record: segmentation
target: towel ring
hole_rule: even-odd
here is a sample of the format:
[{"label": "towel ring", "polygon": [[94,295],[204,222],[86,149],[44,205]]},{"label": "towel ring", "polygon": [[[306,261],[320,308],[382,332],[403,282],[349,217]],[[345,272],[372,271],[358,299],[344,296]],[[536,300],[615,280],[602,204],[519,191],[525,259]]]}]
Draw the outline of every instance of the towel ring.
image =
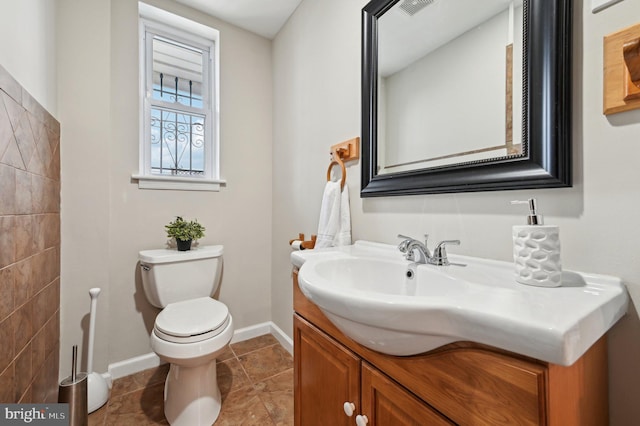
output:
[{"label": "towel ring", "polygon": [[335,154],[337,155],[332,155],[332,160],[329,165],[327,172],[327,181],[331,181],[331,170],[334,165],[339,165],[341,169],[341,176],[340,185],[341,189],[343,189],[346,181],[346,171],[345,166],[343,162],[340,158],[339,155]]}]

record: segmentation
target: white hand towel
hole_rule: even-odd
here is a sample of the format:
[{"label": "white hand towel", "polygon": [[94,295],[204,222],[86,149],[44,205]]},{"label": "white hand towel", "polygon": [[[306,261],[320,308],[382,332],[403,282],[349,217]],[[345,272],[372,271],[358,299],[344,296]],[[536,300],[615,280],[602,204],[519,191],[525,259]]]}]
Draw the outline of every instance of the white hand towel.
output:
[{"label": "white hand towel", "polygon": [[330,247],[351,244],[350,212],[348,187],[346,185],[341,191],[340,182],[329,181],[326,185],[323,196],[320,214],[316,244],[315,248]]},{"label": "white hand towel", "polygon": [[351,232],[350,204],[348,187],[345,183],[345,185],[341,192],[340,213],[340,228],[334,240],[334,245],[336,246],[351,245],[352,241]]}]

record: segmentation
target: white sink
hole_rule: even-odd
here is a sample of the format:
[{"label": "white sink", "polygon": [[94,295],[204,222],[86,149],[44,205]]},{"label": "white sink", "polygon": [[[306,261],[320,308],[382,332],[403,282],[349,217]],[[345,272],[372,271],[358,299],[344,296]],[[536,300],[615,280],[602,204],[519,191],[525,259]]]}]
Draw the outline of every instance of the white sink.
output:
[{"label": "white sink", "polygon": [[614,324],[625,314],[628,304],[627,291],[619,278],[574,272],[563,272],[563,286],[555,288],[532,287],[515,282],[513,263],[450,255],[450,260],[467,266],[447,266],[419,265],[406,261],[395,246],[359,241],[353,245],[335,248],[292,252],[291,258],[294,265],[300,268],[298,278],[300,288],[307,298],[314,302],[339,329],[355,341],[373,350],[392,355],[404,356],[422,353],[456,341],[470,341],[485,344],[560,365],[571,365]]}]

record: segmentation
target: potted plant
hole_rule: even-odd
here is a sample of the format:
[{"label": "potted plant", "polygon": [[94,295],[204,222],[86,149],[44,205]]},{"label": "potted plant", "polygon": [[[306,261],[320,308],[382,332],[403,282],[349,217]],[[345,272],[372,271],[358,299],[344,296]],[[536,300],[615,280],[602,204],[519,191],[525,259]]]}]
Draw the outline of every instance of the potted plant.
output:
[{"label": "potted plant", "polygon": [[205,229],[197,220],[190,221],[186,221],[181,217],[177,215],[176,219],[165,226],[168,238],[175,238],[177,245],[178,251],[186,251],[191,249],[191,244],[193,240],[197,240],[203,237]]}]

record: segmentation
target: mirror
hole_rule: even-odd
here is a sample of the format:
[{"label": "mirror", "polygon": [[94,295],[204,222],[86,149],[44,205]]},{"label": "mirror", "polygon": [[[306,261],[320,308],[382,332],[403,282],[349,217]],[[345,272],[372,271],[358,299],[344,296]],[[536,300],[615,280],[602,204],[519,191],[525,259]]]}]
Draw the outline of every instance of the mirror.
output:
[{"label": "mirror", "polygon": [[[436,167],[503,157],[522,155],[521,121],[512,118],[522,116],[522,56],[523,14],[522,1],[504,0],[435,0],[419,2],[399,1],[378,19],[378,64],[377,153],[379,174]],[[464,126],[459,122],[464,116]]]},{"label": "mirror", "polygon": [[556,187],[571,186],[571,82],[571,0],[373,0],[363,8],[362,47],[362,197],[451,192]]}]

